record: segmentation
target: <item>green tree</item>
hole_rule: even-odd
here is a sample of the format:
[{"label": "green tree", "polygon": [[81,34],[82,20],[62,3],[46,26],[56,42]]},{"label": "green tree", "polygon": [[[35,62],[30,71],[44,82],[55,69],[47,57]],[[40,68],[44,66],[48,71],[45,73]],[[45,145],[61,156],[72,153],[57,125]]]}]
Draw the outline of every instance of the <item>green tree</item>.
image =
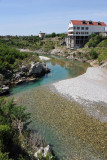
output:
[{"label": "green tree", "polygon": [[15,129],[18,130],[19,135],[22,135],[22,130],[25,129],[30,122],[30,113],[27,113],[26,111],[26,107],[20,106],[15,106],[12,110],[11,119],[12,117],[12,124]]}]

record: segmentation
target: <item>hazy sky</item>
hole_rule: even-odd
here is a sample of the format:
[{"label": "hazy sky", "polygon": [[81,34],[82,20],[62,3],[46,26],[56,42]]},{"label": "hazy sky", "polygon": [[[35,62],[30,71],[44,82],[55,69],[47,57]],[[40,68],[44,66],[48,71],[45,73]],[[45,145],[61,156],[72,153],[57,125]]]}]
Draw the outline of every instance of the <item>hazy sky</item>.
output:
[{"label": "hazy sky", "polygon": [[68,24],[71,19],[82,20],[86,20],[103,21],[107,23],[107,0],[0,0],[0,35],[36,35],[41,31],[46,33],[50,33],[54,32],[59,33],[63,32],[67,32],[67,30]]}]

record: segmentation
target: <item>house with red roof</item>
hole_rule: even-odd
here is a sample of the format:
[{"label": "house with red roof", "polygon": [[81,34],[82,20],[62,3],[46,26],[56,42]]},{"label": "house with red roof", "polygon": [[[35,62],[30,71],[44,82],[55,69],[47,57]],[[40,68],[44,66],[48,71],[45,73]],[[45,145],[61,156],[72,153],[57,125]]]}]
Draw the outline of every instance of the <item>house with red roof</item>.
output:
[{"label": "house with red roof", "polygon": [[81,20],[72,20],[69,22],[68,29],[68,33],[66,37],[66,41],[65,39],[67,47],[74,49],[79,48],[83,46],[84,46],[84,44],[88,41],[91,34],[94,33],[98,34],[103,33],[105,32],[105,28],[107,25],[103,22],[96,22],[89,20],[91,21]]}]

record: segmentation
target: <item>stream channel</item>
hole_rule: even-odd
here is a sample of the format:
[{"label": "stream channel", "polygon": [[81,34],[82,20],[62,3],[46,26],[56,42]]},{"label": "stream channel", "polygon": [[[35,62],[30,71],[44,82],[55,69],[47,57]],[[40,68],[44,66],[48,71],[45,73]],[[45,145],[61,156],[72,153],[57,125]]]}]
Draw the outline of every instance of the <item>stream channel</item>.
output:
[{"label": "stream channel", "polygon": [[[76,61],[68,60],[64,58],[53,56],[51,56],[49,61],[46,62],[47,66],[51,69],[50,73],[37,80],[34,82],[24,83],[16,86],[12,88],[10,97],[14,97],[17,103],[26,106],[28,111],[31,113],[32,118],[32,122],[30,126],[32,129],[38,131],[42,138],[45,139],[46,143],[51,145],[55,154],[59,159],[70,160],[104,160],[104,152],[100,145],[96,146],[99,141],[101,141],[100,133],[95,133],[95,128],[97,124],[102,133],[104,128],[102,124],[98,121],[88,116],[84,111],[80,105],[73,102],[71,102],[63,97],[61,97],[56,91],[52,91],[51,84],[52,83],[62,80],[75,77],[80,75],[86,72],[87,67],[89,67],[89,64]],[[98,137],[100,140],[96,140]]]}]

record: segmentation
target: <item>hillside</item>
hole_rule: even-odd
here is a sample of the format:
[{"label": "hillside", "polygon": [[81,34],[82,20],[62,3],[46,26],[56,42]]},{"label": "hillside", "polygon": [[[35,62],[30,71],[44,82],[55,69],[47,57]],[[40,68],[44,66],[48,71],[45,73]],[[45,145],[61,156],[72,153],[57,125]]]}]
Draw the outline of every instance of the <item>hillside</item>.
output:
[{"label": "hillside", "polygon": [[37,36],[16,36],[1,36],[0,38],[0,42],[4,43],[7,45],[17,49],[22,50],[25,52],[32,52],[40,54],[49,54],[54,55],[63,56],[69,59],[79,60],[84,62],[87,61],[97,60],[96,62],[100,64],[107,60],[107,37],[103,37],[99,35],[93,34],[91,36],[90,40],[86,43],[84,47],[76,50],[73,50],[69,49],[66,47],[64,42],[65,34],[57,34],[53,33],[49,35],[48,35],[44,38],[40,38]]},{"label": "hillside", "polygon": [[53,33],[51,34],[45,36],[47,37],[43,38],[39,38],[38,36],[32,36],[34,35],[28,36],[0,36],[0,42],[6,44],[11,47],[24,49],[28,49],[32,51],[39,50],[39,49],[47,52],[48,51],[55,48],[56,46],[60,46],[60,44],[64,41],[62,41],[65,35],[66,34],[57,34]]},{"label": "hillside", "polygon": [[99,35],[92,34],[90,40],[86,43],[84,47],[71,52],[69,56],[68,57],[68,58],[81,60],[82,61],[89,61],[87,62],[94,60],[96,60],[95,63],[100,64],[101,64],[106,61],[107,61],[107,37],[103,37]]}]

